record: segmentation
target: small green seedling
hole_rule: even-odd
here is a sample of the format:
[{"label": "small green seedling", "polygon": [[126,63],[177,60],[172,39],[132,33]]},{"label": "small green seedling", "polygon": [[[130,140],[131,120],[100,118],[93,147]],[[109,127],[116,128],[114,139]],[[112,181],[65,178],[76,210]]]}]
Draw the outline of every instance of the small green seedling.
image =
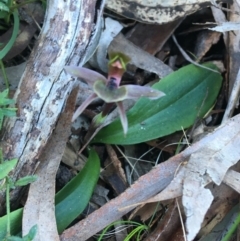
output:
[{"label": "small green seedling", "polygon": [[34,175],[30,176],[26,176],[16,181],[13,180],[9,175],[10,172],[16,167],[17,163],[17,159],[14,159],[6,161],[3,160],[2,150],[0,148],[0,190],[6,190],[6,202],[7,222],[7,234],[5,238],[5,240],[10,241],[10,240],[15,241],[20,240],[25,241],[29,240],[29,241],[33,239],[35,235],[37,227],[33,227],[30,231],[29,234],[22,238],[16,237],[12,237],[11,234],[11,230],[10,199],[10,190],[13,189],[18,186],[24,186],[35,181],[36,181],[37,177]]},{"label": "small green seedling", "polygon": [[8,93],[9,93],[8,89],[7,89],[2,92],[0,92],[0,131],[2,127],[3,119],[5,117],[12,117],[16,115],[16,112],[17,108],[7,107],[9,105],[14,104],[15,101],[11,99],[8,98]]},{"label": "small green seedling", "polygon": [[134,227],[132,231],[124,238],[124,241],[128,241],[133,240],[134,235],[136,240],[140,240],[140,236],[144,233],[142,232],[148,231],[149,227],[148,226],[137,222],[131,221],[116,221],[107,226],[102,232],[99,238],[98,237],[98,241],[102,241],[102,240],[106,235],[108,230],[116,225],[127,225],[127,227]]},{"label": "small green seedling", "polygon": [[34,225],[30,230],[28,234],[21,238],[22,237],[14,236],[7,237],[2,241],[32,241],[36,235],[37,231],[37,225]]}]

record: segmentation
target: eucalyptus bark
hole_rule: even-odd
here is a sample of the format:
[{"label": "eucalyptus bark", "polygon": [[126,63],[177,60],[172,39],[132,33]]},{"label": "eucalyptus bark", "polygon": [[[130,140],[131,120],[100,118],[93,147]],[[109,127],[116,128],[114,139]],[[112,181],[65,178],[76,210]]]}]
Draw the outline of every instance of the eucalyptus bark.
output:
[{"label": "eucalyptus bark", "polygon": [[[15,97],[18,109],[16,118],[11,118],[6,121],[4,127],[3,149],[5,159],[18,158],[18,164],[11,174],[11,176],[14,180],[27,175],[33,174],[38,164],[38,159],[42,150],[47,143],[56,124],[59,116],[70,93],[76,81],[63,71],[64,65],[82,65],[85,61],[88,54],[88,49],[93,39],[97,19],[101,18],[99,14],[102,12],[97,8],[102,8],[104,4],[104,0],[84,0],[78,1],[70,0],[66,1],[50,0],[48,4],[43,27],[39,39],[36,43],[19,84]],[[20,189],[16,189],[11,192],[11,201],[16,206],[21,196]],[[0,192],[0,212],[4,212],[5,200],[5,192]],[[84,90],[80,87],[80,92]]]}]

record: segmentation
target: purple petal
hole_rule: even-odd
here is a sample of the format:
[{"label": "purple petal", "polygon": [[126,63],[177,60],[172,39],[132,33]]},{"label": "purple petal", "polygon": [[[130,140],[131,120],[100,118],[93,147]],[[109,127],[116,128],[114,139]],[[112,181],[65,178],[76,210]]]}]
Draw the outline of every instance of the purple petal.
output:
[{"label": "purple petal", "polygon": [[72,118],[72,122],[74,122],[77,118],[86,108],[93,100],[97,98],[97,95],[94,93],[90,95],[78,108],[75,112]]},{"label": "purple petal", "polygon": [[152,88],[148,86],[129,85],[123,85],[126,87],[127,91],[127,95],[126,99],[137,99],[141,97],[148,97],[150,99],[157,99],[166,95],[162,92],[158,90]]},{"label": "purple petal", "polygon": [[64,68],[66,71],[67,72],[72,75],[78,77],[82,80],[86,82],[88,85],[92,87],[95,82],[95,81],[100,80],[106,83],[107,83],[107,79],[102,75],[97,72],[86,68],[74,66],[65,66]]},{"label": "purple petal", "polygon": [[98,95],[98,97],[105,101],[107,103],[117,102],[126,99],[127,95],[127,90],[125,86],[122,86],[118,88],[113,87],[109,86],[106,86],[104,82],[100,81],[96,81],[93,87],[94,92]]},{"label": "purple petal", "polygon": [[123,103],[122,102],[118,102],[116,103],[118,108],[117,107],[119,114],[120,118],[123,129],[124,135],[126,136],[128,128],[128,122],[125,111],[123,105]]}]

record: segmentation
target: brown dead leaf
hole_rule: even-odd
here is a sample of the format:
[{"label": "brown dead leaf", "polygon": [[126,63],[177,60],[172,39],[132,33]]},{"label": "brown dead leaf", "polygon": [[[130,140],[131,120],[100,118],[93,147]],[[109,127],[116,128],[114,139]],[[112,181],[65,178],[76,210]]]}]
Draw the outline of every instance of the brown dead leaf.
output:
[{"label": "brown dead leaf", "polygon": [[[161,212],[161,216],[163,215],[164,211],[163,205],[160,205],[160,203],[148,203],[148,204],[141,206],[139,206],[134,210],[133,211],[129,217],[129,220],[133,219],[136,217],[140,218],[140,220],[144,223],[148,222],[146,221],[152,218],[153,216],[156,221],[156,216],[158,217],[157,219],[160,218],[158,214],[155,213],[160,212]],[[155,222],[154,220],[151,220],[151,224],[150,222],[149,225],[153,226]]]},{"label": "brown dead leaf", "polygon": [[69,96],[66,107],[64,111],[60,116],[58,123],[45,149],[39,158],[40,164],[36,172],[38,179],[37,181],[31,184],[28,196],[27,202],[24,208],[23,219],[23,223],[22,227],[24,236],[28,233],[32,226],[36,224],[38,225],[38,230],[37,234],[34,239],[36,241],[41,241],[43,240],[48,241],[59,240],[58,232],[57,230],[55,218],[55,181],[56,173],[58,169],[60,162],[62,158],[67,140],[71,132],[71,119],[73,114],[78,88],[75,88],[70,96]]},{"label": "brown dead leaf", "polygon": [[[235,109],[238,108],[239,97],[240,87],[240,70],[239,70],[240,52],[239,44],[240,38],[240,32],[235,30],[228,33],[228,61],[228,74],[229,76],[228,81],[229,89],[225,92],[228,92],[228,97],[227,95],[228,102],[227,106],[222,122],[226,121],[227,119],[231,117]],[[234,23],[235,25],[239,25],[240,19],[239,15],[233,14],[235,13],[230,12],[229,15],[229,21]],[[230,9],[233,11],[240,11],[240,7],[237,2],[238,1],[234,1]],[[226,24],[228,23],[223,23]]]},{"label": "brown dead leaf", "polygon": [[[150,23],[155,24],[161,24],[171,22],[177,19],[185,16],[195,12],[203,7],[211,6],[211,0],[193,0],[189,1],[179,0],[175,1],[157,0],[136,0],[132,1],[122,0],[121,1],[117,0],[108,0],[106,3],[106,7],[115,12],[126,17],[127,18],[134,19],[140,22]],[[231,2],[226,0],[220,2]]]},{"label": "brown dead leaf", "polygon": [[110,44],[115,36],[122,30],[123,26],[117,21],[110,18],[106,18],[104,23],[105,27],[101,35],[100,40],[98,44],[98,46],[94,54],[91,58],[89,62],[91,66],[100,70],[106,73],[108,72],[108,68],[107,51]]},{"label": "brown dead leaf", "polygon": [[78,155],[76,151],[74,150],[70,144],[67,144],[61,161],[72,168],[79,171],[83,168],[85,164],[87,159],[84,155],[80,154]]},{"label": "brown dead leaf", "polygon": [[119,175],[124,183],[125,183],[126,186],[127,184],[127,182],[125,174],[123,169],[122,164],[118,158],[116,153],[114,149],[110,145],[106,145],[107,151],[112,162],[112,163],[116,170]]},{"label": "brown dead leaf", "polygon": [[114,39],[110,45],[109,48],[110,53],[111,51],[120,52],[127,55],[127,56],[131,56],[131,59],[130,64],[134,65],[139,68],[143,69],[156,74],[161,78],[165,77],[166,76],[172,72],[172,69],[161,61],[135,45],[125,38],[122,34],[118,34]]},{"label": "brown dead leaf", "polygon": [[138,23],[133,27],[131,31],[128,32],[126,36],[128,40],[145,51],[153,55],[160,51],[166,42],[171,36],[171,35],[180,24],[183,21],[180,20],[162,25],[152,25],[140,23]]},{"label": "brown dead leaf", "polygon": [[117,195],[118,195],[125,191],[128,186],[126,179],[126,177],[123,170],[122,165],[116,154],[115,150],[109,145],[106,145],[107,150],[109,157],[104,163],[105,169],[104,167],[104,171],[101,172],[101,175],[104,179],[113,189]]},{"label": "brown dead leaf", "polygon": [[[153,202],[163,201],[166,200],[176,198],[182,196],[183,190],[183,181],[185,173],[185,168],[181,168],[177,175],[171,182],[162,192],[155,196],[147,200],[146,203]],[[177,177],[179,178],[176,178]]]},{"label": "brown dead leaf", "polygon": [[[240,50],[239,46],[240,36],[240,31],[232,31],[227,34],[229,34],[228,37],[229,38],[228,43],[228,60],[229,58],[228,65],[229,83],[229,87],[228,91],[229,95],[230,95],[235,81],[239,70],[240,56]],[[232,22],[240,22],[240,16],[230,12],[228,20]],[[240,11],[240,8],[236,1],[234,1],[232,5],[231,3],[230,9],[233,11]]]},{"label": "brown dead leaf", "polygon": [[[240,115],[237,115],[218,128],[211,134],[207,136],[209,138],[214,137],[210,143],[197,152],[192,154],[186,166],[182,167],[179,172],[168,187],[161,193],[148,201],[159,201],[164,199],[168,196],[171,198],[179,196],[182,189],[182,200],[187,218],[186,225],[188,232],[187,240],[192,240],[196,235],[200,229],[204,217],[212,202],[213,198],[212,192],[204,187],[212,181],[219,186],[223,180],[229,168],[235,164],[240,158],[240,152],[239,148],[240,142]],[[238,181],[238,177],[236,177],[235,181]]]},{"label": "brown dead leaf", "polygon": [[212,46],[212,45],[216,44],[219,40],[220,39],[221,33],[215,32],[213,32],[209,30],[210,31],[203,31],[198,34],[198,36],[195,47],[194,54],[196,56],[197,60],[197,62],[201,60],[209,50]]}]

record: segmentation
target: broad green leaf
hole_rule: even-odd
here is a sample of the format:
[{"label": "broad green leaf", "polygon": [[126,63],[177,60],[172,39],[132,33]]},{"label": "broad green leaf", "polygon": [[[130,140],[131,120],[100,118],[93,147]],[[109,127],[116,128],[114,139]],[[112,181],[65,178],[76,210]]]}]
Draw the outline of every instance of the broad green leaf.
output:
[{"label": "broad green leaf", "polygon": [[[1,19],[5,20],[7,16],[9,16],[10,13],[6,11],[0,11],[0,19]],[[6,29],[6,26],[5,25],[1,25],[0,28],[2,29]],[[1,44],[0,47],[1,49]]]},{"label": "broad green leaf", "polygon": [[0,164],[0,179],[2,179],[6,177],[9,173],[9,172],[13,170],[16,165],[18,160],[16,159],[11,159],[13,160],[6,161]]},{"label": "broad green leaf", "polygon": [[[99,142],[103,143],[120,144],[125,145],[139,143],[168,135],[184,128],[191,127],[198,118],[202,118],[213,106],[222,84],[222,78],[220,74],[206,69],[195,66],[191,64],[178,70],[164,78],[152,87],[165,93],[167,95],[157,100],[150,100],[146,98],[142,98],[131,108],[127,114],[128,124],[129,125],[127,134],[125,137],[122,130],[121,123],[119,119],[102,129],[93,140],[94,143]],[[213,63],[207,63],[203,66],[216,70],[218,69]]]},{"label": "broad green leaf", "polygon": [[36,181],[37,180],[37,176],[36,175],[32,175],[30,176],[26,176],[22,178],[21,178],[15,182],[15,186],[23,186],[28,185],[28,184]]},{"label": "broad green leaf", "polygon": [[[21,231],[22,222],[23,208],[19,209],[18,209],[10,213],[11,230],[11,234],[16,235],[20,233]],[[7,215],[0,217],[0,240],[3,240],[5,237],[7,233]]]},{"label": "broad green leaf", "polygon": [[56,194],[55,201],[56,205],[55,209],[57,224],[58,229],[59,233],[63,232],[66,227],[76,218],[80,215],[87,205],[90,199],[96,184],[99,177],[100,169],[100,162],[97,154],[94,150],[90,150],[90,154],[87,162],[81,172],[75,177],[61,190]]},{"label": "broad green leaf", "polygon": [[[55,206],[56,220],[59,233],[63,232],[66,227],[78,216],[80,215],[87,205],[90,199],[96,184],[99,177],[100,169],[100,162],[99,158],[97,154],[94,150],[89,150],[89,157],[84,167],[78,175],[74,178],[61,190],[56,194],[55,199]],[[11,235],[18,235],[21,231],[23,208],[17,210],[10,213],[11,227]],[[0,240],[4,239],[6,235],[7,225],[7,215],[0,217]]]},{"label": "broad green leaf", "polygon": [[9,12],[9,7],[5,4],[2,2],[0,2],[0,11],[4,11]]}]

